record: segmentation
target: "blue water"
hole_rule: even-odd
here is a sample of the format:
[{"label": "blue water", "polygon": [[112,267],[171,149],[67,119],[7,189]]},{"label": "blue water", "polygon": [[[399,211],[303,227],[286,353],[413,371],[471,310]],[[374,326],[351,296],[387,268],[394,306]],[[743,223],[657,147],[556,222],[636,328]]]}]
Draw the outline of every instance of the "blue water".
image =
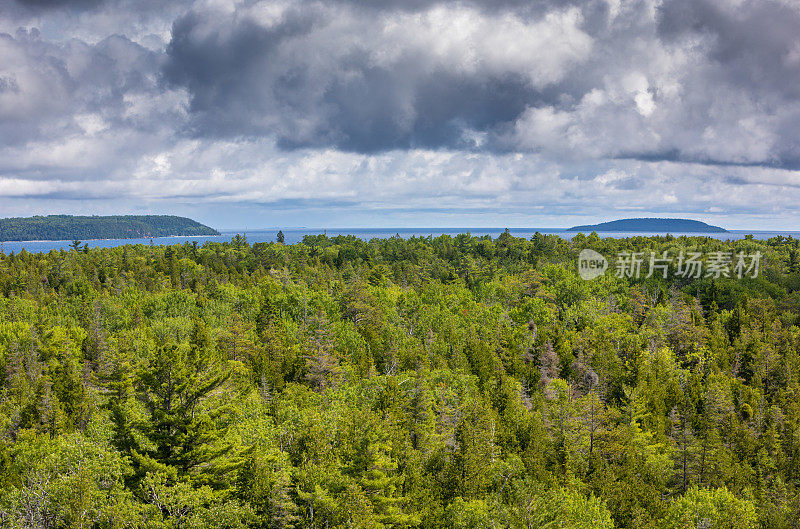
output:
[{"label": "blue water", "polygon": [[[300,229],[283,229],[286,244],[300,242],[305,235],[326,234],[330,237],[341,235],[353,235],[365,240],[376,238],[388,238],[399,234],[402,238],[435,236],[446,234],[453,236],[468,232],[476,236],[489,235],[494,238],[502,234],[505,228],[366,228],[326,229],[304,228]],[[98,248],[113,247],[128,244],[146,244],[165,245],[182,244],[188,241],[196,241],[201,246],[206,242],[227,242],[237,234],[245,235],[249,243],[266,242],[275,242],[278,229],[269,230],[220,230],[221,236],[184,236],[136,239],[108,239],[83,241],[89,246]],[[739,240],[751,233],[755,239],[766,239],[780,235],[788,237],[800,238],[800,231],[757,231],[733,230],[726,233],[673,233],[674,236],[706,236],[724,240]],[[23,242],[3,242],[1,250],[6,253],[17,252],[24,248],[27,252],[47,252],[54,249],[68,250],[72,241],[25,241]],[[578,232],[569,232],[564,229],[552,228],[510,228],[510,233],[516,237],[530,238],[537,231],[544,234],[555,234],[566,239],[572,239]],[[664,235],[664,233],[646,232],[605,232],[598,234],[604,238],[624,238],[638,236]]]}]

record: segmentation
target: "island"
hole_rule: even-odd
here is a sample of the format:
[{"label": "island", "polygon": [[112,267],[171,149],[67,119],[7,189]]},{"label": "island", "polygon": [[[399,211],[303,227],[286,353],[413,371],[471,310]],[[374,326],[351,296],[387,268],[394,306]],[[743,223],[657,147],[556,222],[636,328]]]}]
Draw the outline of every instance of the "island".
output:
[{"label": "island", "polygon": [[0,219],[0,241],[69,240],[114,239],[149,238],[171,236],[212,236],[219,235],[218,231],[188,218],[169,215],[135,215],[89,216],[49,215],[20,218],[8,218]]},{"label": "island", "polygon": [[660,233],[724,233],[729,230],[699,221],[686,219],[668,218],[633,218],[629,219],[623,219],[590,225],[582,225],[569,228],[565,231],[592,232],[637,232]]}]

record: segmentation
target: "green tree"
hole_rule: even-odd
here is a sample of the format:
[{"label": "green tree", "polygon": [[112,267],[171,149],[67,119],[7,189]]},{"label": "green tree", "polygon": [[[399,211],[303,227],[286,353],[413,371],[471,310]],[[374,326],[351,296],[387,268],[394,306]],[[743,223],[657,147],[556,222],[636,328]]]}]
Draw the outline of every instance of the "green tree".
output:
[{"label": "green tree", "polygon": [[362,438],[360,448],[354,462],[354,470],[360,475],[359,484],[371,502],[378,521],[390,527],[407,527],[419,523],[414,517],[402,511],[407,498],[402,496],[402,492],[404,477],[398,470],[398,465],[391,453],[392,449],[387,434],[377,429],[372,429]]},{"label": "green tree", "polygon": [[299,510],[293,498],[292,466],[285,453],[278,451],[270,450],[265,453],[258,449],[249,456],[240,470],[237,482],[238,496],[255,510],[256,515],[264,525],[278,529],[294,528],[299,519],[298,515]]},{"label": "green tree", "polygon": [[676,499],[670,506],[662,523],[662,529],[694,529],[700,527],[705,527],[717,529],[755,529],[758,525],[758,520],[753,503],[747,500],[737,498],[725,488],[717,489],[704,489],[693,487],[683,496]]},{"label": "green tree", "polygon": [[543,491],[541,486],[523,482],[519,484],[514,500],[508,511],[509,527],[523,529],[535,527],[541,527],[571,529],[613,529],[614,525],[609,511],[601,500],[593,496],[587,497],[575,490],[569,488],[553,487]]},{"label": "green tree", "polygon": [[153,447],[145,451],[139,462],[145,466],[154,468],[173,467],[183,474],[195,472],[194,478],[202,482],[213,480],[213,476],[201,474],[198,467],[209,464],[229,449],[222,441],[222,432],[214,427],[224,409],[219,402],[213,402],[212,393],[227,380],[229,373],[223,364],[215,362],[211,353],[197,346],[183,346],[172,343],[157,347],[151,359],[138,370],[135,384],[138,397],[147,410],[148,420],[141,428]]}]

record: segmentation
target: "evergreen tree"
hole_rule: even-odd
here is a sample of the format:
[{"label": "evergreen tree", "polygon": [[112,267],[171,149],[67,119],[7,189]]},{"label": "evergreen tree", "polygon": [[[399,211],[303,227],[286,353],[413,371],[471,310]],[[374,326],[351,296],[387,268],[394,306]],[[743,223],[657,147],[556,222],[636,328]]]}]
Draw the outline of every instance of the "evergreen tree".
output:
[{"label": "evergreen tree", "polygon": [[[176,468],[181,475],[192,473],[216,459],[228,449],[221,441],[222,431],[215,428],[215,423],[222,411],[220,404],[211,402],[213,392],[225,382],[229,375],[223,364],[214,362],[211,352],[195,345],[189,347],[173,344],[158,346],[151,360],[139,369],[135,383],[137,395],[147,410],[148,420],[142,427],[142,432],[153,445],[153,449],[146,449],[140,461],[142,465],[156,469],[166,466]],[[203,481],[209,478],[196,474],[197,479]]]},{"label": "evergreen tree", "polygon": [[239,497],[254,508],[256,514],[264,525],[278,529],[294,528],[299,520],[297,514],[299,510],[293,499],[292,476],[292,467],[284,453],[270,450],[263,454],[261,450],[255,450],[246,460],[239,472],[237,485]]},{"label": "evergreen tree", "polygon": [[390,527],[407,527],[416,523],[415,518],[403,512],[404,504],[406,500],[402,495],[402,491],[404,478],[398,470],[397,463],[391,454],[392,448],[388,441],[388,435],[376,429],[367,432],[362,440],[360,449],[353,464],[359,475],[359,484],[372,504],[372,509],[380,523]]}]

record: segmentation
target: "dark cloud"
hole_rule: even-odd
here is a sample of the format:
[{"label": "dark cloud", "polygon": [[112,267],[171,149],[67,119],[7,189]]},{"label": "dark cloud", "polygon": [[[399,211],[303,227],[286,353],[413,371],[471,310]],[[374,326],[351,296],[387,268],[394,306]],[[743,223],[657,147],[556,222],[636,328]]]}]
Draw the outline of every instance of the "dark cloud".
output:
[{"label": "dark cloud", "polygon": [[[739,8],[706,0],[667,0],[653,13],[651,2],[519,2],[483,3],[339,1],[339,7],[327,9],[316,3],[297,6],[264,23],[247,3],[234,13],[195,10],[175,21],[163,73],[169,86],[188,88],[191,99],[189,131],[200,137],[272,136],[283,148],[328,147],[360,152],[415,148],[518,150],[578,156],[793,166],[798,157],[796,114],[800,100],[800,12],[778,3],[744,2]],[[565,12],[576,16],[572,32],[554,32],[553,46],[584,37],[590,41],[590,53],[566,53],[548,63],[543,58],[550,49],[536,47],[535,34],[564,23]],[[471,23],[518,27],[521,38],[532,38],[533,47],[485,34]],[[440,27],[441,39],[431,34],[425,16],[447,9],[448,17],[464,16],[467,24]],[[732,128],[738,142],[756,129],[761,136],[739,155],[719,135]],[[568,123],[559,129],[540,131],[553,123],[529,123],[531,109],[544,109]],[[706,37],[700,46],[684,43],[686,36]],[[405,32],[402,39],[392,40],[391,29],[399,25]],[[449,39],[472,54],[451,53]],[[604,101],[587,98],[591,92]]]},{"label": "dark cloud", "polygon": [[[524,79],[516,75],[481,78],[444,71],[433,71],[409,88],[397,72],[386,68],[361,67],[354,79],[336,78],[328,87],[322,99],[323,108],[331,109],[326,125],[329,129],[322,142],[295,142],[290,138],[281,138],[283,145],[295,147],[329,143],[341,149],[359,152],[372,152],[390,149],[430,148],[475,149],[475,143],[465,136],[465,131],[494,131],[513,122],[528,105],[540,98],[540,94],[530,89]],[[411,99],[414,113],[410,116],[407,104]]]},{"label": "dark cloud", "polygon": [[[495,68],[489,62],[466,71],[440,57],[430,57],[424,46],[397,41],[397,56],[381,64],[374,47],[387,46],[375,40],[381,29],[367,27],[363,38],[341,35],[346,44],[337,41],[334,31],[335,12],[309,7],[285,13],[277,23],[266,26],[239,14],[232,16],[193,12],[175,21],[163,73],[169,85],[186,87],[191,92],[192,133],[202,136],[272,135],[286,148],[329,146],[360,152],[421,147],[472,148],[475,144],[464,135],[469,132],[490,133],[511,125],[528,106],[560,100],[569,89],[557,90],[547,82],[533,87],[527,73],[511,66]],[[361,24],[375,25],[351,11],[345,20],[356,32]],[[488,57],[499,50],[481,49],[477,53]]]},{"label": "dark cloud", "polygon": [[167,4],[174,5],[190,5],[192,0],[171,0],[167,2],[160,0],[139,0],[132,2],[125,0],[8,0],[9,6],[13,5],[25,11],[37,13],[49,10],[56,10],[76,12],[82,12],[107,7],[123,12],[149,12],[153,14],[160,8],[163,13]]},{"label": "dark cloud", "polygon": [[800,11],[785,4],[773,1],[745,2],[739,9],[731,9],[730,5],[708,0],[672,0],[661,5],[659,10],[658,32],[666,41],[673,42],[685,36],[704,35],[708,37],[707,56],[712,65],[719,67],[719,74],[738,86],[747,87],[758,93],[766,90],[773,91],[793,100],[800,98],[800,64],[798,54],[800,43]]},{"label": "dark cloud", "polygon": [[606,3],[593,0],[463,0],[456,2],[445,0],[336,0],[332,2],[361,9],[385,12],[401,11],[412,12],[417,12],[444,5],[459,5],[496,13],[505,10],[528,16],[537,16],[555,9],[561,9],[571,7],[602,6]]},{"label": "dark cloud", "polygon": [[[14,123],[14,127],[0,127],[0,141],[7,146],[58,137],[82,130],[74,117],[91,114],[113,126],[132,125],[136,119],[128,114],[129,104],[125,98],[138,94],[152,96],[161,91],[157,81],[160,61],[158,55],[120,35],[113,35],[91,45],[75,39],[62,44],[55,44],[43,39],[38,30],[19,29],[14,36],[0,33],[0,46],[7,61],[18,66],[0,73],[0,93],[8,96],[8,107],[5,118]],[[157,122],[138,122],[138,126],[148,128]]]},{"label": "dark cloud", "polygon": [[300,65],[276,64],[278,47],[283,40],[309,33],[317,19],[314,14],[294,11],[273,28],[265,28],[248,19],[232,21],[229,27],[217,26],[213,15],[192,12],[175,21],[172,30],[172,38],[167,50],[168,59],[163,68],[164,78],[169,85],[187,87],[192,95],[191,110],[197,118],[193,124],[197,133],[224,136],[260,135],[268,133],[274,123],[264,123],[264,118],[282,111],[289,115],[304,111],[302,93],[312,81],[305,77],[307,71]]},{"label": "dark cloud", "polygon": [[[800,169],[800,148],[798,144],[800,107],[800,6],[773,1],[743,2],[737,5],[713,0],[672,0],[659,6],[658,35],[667,45],[678,46],[689,40],[703,53],[702,59],[684,80],[685,86],[697,94],[708,93],[711,97],[687,99],[685,115],[710,116],[724,99],[735,93],[738,99],[755,110],[751,115],[742,114],[744,109],[729,108],[731,121],[734,130],[743,123],[755,122],[767,129],[775,139],[768,155],[745,161],[786,168]],[[712,162],[723,163],[727,161],[743,162],[735,159],[707,156]]]}]

